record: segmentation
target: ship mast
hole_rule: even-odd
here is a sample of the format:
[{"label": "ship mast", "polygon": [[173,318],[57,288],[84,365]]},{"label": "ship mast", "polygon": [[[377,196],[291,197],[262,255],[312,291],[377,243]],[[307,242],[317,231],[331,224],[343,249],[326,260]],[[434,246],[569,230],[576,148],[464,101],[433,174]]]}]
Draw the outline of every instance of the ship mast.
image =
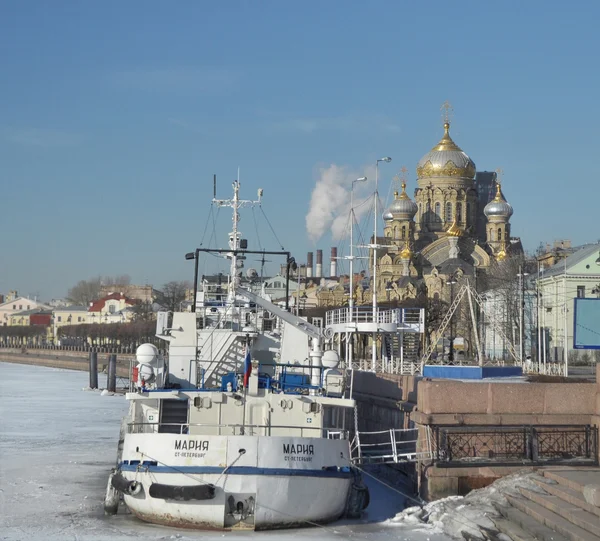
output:
[{"label": "ship mast", "polygon": [[[235,180],[232,184],[233,190],[233,199],[219,199],[213,198],[213,203],[220,207],[232,207],[232,230],[229,235],[229,247],[232,251],[227,253],[226,256],[231,261],[230,270],[230,277],[228,283],[228,287],[227,304],[233,304],[235,300],[235,288],[239,285],[238,268],[238,251],[247,247],[241,247],[241,234],[238,229],[238,225],[240,220],[239,209],[246,206],[261,205],[262,193],[262,189],[258,190],[258,200],[240,200],[239,193],[240,184],[239,180]],[[238,171],[238,178],[239,178],[239,169]]]}]

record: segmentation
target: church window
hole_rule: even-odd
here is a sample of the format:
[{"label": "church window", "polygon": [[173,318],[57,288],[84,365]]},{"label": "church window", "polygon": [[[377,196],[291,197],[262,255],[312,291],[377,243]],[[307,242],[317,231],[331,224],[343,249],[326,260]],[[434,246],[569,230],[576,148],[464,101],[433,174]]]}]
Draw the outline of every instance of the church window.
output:
[{"label": "church window", "polygon": [[463,221],[462,212],[462,205],[460,202],[456,204],[456,219],[458,223],[461,223]]},{"label": "church window", "polygon": [[437,222],[441,222],[441,204],[438,202],[436,202],[435,205],[435,221]]},{"label": "church window", "polygon": [[402,239],[405,239],[406,237],[406,226],[402,226]]},{"label": "church window", "polygon": [[466,221],[471,221],[471,206],[470,202],[467,202],[466,205]]},{"label": "church window", "polygon": [[499,241],[502,240],[502,229],[500,228],[498,228],[498,239]]},{"label": "church window", "polygon": [[448,222],[452,221],[452,204],[451,202],[447,202],[445,212],[446,210],[446,214],[445,218],[446,222]]},{"label": "church window", "polygon": [[493,241],[494,239],[494,230],[492,229],[489,230],[490,241]]},{"label": "church window", "polygon": [[426,206],[426,215],[425,213],[426,218],[425,221],[427,222],[431,221],[431,214],[430,216],[431,210],[431,205],[430,201],[427,201]]}]

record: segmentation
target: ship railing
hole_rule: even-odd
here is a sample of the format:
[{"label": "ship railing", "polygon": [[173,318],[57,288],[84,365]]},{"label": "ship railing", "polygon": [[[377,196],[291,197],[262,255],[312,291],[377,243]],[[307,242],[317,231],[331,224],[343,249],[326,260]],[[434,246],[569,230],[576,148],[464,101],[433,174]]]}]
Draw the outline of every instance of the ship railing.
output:
[{"label": "ship railing", "polygon": [[[205,435],[252,435],[279,436],[282,434],[272,434],[273,431],[287,430],[294,433],[293,435],[302,437],[349,440],[349,431],[336,428],[326,428],[284,425],[237,424],[178,423],[136,422],[127,424],[127,434],[167,433],[185,435],[190,434],[190,427],[197,427],[208,430]],[[201,435],[201,431],[197,434],[195,430],[193,435]]]},{"label": "ship railing", "polygon": [[380,324],[393,323],[409,325],[424,325],[424,310],[420,308],[377,309],[374,313],[372,307],[354,307],[351,313],[350,308],[342,308],[331,310],[326,313],[326,326],[345,324],[350,322],[359,323],[369,323],[376,322]]},{"label": "ship railing", "polygon": [[378,431],[357,431],[351,443],[351,452],[352,462],[356,464],[412,462],[431,459],[431,438],[428,430],[421,437],[417,428],[408,429],[393,429]]}]

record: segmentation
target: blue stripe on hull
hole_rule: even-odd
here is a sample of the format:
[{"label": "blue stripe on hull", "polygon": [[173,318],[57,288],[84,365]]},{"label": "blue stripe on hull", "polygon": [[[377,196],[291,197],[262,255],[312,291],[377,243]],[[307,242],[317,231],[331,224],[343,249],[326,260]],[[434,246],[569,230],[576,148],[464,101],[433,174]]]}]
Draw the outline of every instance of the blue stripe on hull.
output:
[{"label": "blue stripe on hull", "polygon": [[[335,469],[321,469],[323,470],[309,469],[263,468],[244,466],[234,466],[227,469],[227,474],[232,475],[255,475],[288,476],[320,477],[325,478],[351,478],[352,474],[347,467],[340,470]],[[128,464],[124,462],[119,465],[120,470],[129,472],[144,471],[155,473],[174,473],[197,474],[219,474],[223,473],[224,468],[211,466],[165,466],[138,464]]]}]

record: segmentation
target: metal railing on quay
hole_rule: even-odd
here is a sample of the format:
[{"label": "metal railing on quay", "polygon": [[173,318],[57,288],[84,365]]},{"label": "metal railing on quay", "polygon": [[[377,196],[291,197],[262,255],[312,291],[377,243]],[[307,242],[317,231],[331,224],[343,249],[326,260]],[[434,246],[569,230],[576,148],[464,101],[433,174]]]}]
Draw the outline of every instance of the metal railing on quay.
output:
[{"label": "metal railing on quay", "polygon": [[436,462],[441,466],[469,466],[515,464],[540,464],[575,463],[598,465],[598,428],[590,425],[539,425],[535,426],[475,426],[471,427],[433,426],[436,455]]}]

